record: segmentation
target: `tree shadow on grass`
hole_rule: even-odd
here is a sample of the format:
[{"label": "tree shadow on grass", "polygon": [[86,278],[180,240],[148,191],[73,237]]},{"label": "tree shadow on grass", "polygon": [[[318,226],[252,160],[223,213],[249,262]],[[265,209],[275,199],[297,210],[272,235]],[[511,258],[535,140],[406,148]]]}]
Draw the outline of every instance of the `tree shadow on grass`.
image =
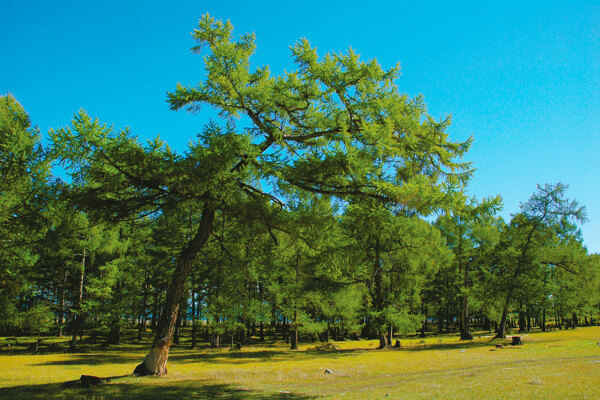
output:
[{"label": "tree shadow on grass", "polygon": [[509,340],[505,339],[479,339],[479,340],[444,343],[432,343],[418,344],[410,347],[400,348],[398,350],[407,351],[415,351],[438,350],[463,350],[477,348],[494,348],[496,344],[501,344],[505,345],[509,344]]},{"label": "tree shadow on grass", "polygon": [[293,351],[281,349],[274,350],[224,351],[192,352],[194,351],[176,352],[171,353],[169,357],[170,362],[184,363],[207,362],[222,362],[230,364],[240,364],[260,362],[284,362],[297,360],[316,359],[337,359],[360,354],[367,352],[380,351],[417,352],[431,350],[455,350],[457,351],[478,348],[494,348],[496,344],[502,343],[504,345],[508,344],[509,340],[505,339],[501,340],[479,339],[474,341],[439,343],[426,343],[391,349],[360,348],[352,349],[339,349],[329,352],[305,351]]},{"label": "tree shadow on grass", "polygon": [[70,354],[68,359],[52,360],[38,363],[39,366],[49,366],[53,365],[55,366],[78,365],[82,366],[87,365],[118,364],[132,364],[139,363],[143,358],[143,354],[137,355],[128,355],[126,356],[115,353],[109,353],[107,354]]},{"label": "tree shadow on grass", "polygon": [[122,399],[213,399],[240,400],[245,399],[256,400],[260,399],[273,400],[309,400],[317,397],[287,392],[265,393],[243,389],[227,384],[206,383],[196,380],[183,382],[164,383],[144,382],[144,377],[139,381],[133,382],[112,382],[88,388],[64,388],[59,384],[25,385],[7,388],[0,388],[0,399],[28,400],[85,399],[103,400]]},{"label": "tree shadow on grass", "polygon": [[74,353],[69,353],[69,343],[63,342],[49,343],[51,344],[42,343],[39,347],[37,353],[33,353],[28,349],[36,342],[23,342],[16,344],[14,344],[9,347],[0,348],[0,356],[18,356],[34,354],[37,355],[62,354],[78,354],[99,353],[139,352],[146,350],[148,346],[144,343],[139,345],[117,345],[95,344],[96,345],[81,344],[77,346],[77,351]]},{"label": "tree shadow on grass", "polygon": [[179,363],[212,362],[223,362],[237,364],[264,362],[283,362],[297,360],[321,358],[338,358],[356,354],[365,351],[365,349],[341,349],[330,352],[300,351],[280,350],[238,351],[233,351],[229,352],[223,351],[199,353],[190,352],[170,354],[169,361]]}]

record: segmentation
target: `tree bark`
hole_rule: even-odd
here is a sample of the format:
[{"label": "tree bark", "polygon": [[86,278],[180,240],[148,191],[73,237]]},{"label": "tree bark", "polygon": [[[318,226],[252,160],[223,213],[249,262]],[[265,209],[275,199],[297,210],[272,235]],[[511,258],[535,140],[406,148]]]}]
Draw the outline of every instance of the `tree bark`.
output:
[{"label": "tree bark", "polygon": [[292,350],[297,350],[298,348],[299,333],[298,330],[298,317],[297,310],[295,307],[294,311],[293,322],[293,330],[291,334],[290,343],[291,343],[290,348]]},{"label": "tree bark", "polygon": [[500,323],[499,324],[497,333],[494,338],[498,338],[505,339],[506,337],[506,327],[508,312],[512,295],[512,289],[509,289],[506,296],[503,308],[503,310]]},{"label": "tree bark", "polygon": [[545,306],[542,310],[541,330],[542,332],[546,332],[546,310]]},{"label": "tree bark", "polygon": [[133,374],[140,375],[165,375],[167,372],[167,361],[170,347],[174,332],[177,317],[187,278],[191,269],[194,260],[199,251],[204,247],[210,236],[215,213],[215,210],[207,204],[204,208],[197,232],[182,251],[176,266],[167,295],[166,303],[159,322],[154,340],[150,351],[146,356],[141,364],[136,367]]},{"label": "tree bark", "polygon": [[380,343],[378,349],[385,349],[387,346],[387,342],[386,331],[382,330],[380,330],[378,335],[379,337],[379,341]]},{"label": "tree bark", "polygon": [[118,345],[121,343],[121,330],[120,319],[117,315],[117,317],[115,317],[111,325],[111,328],[108,342],[109,344]]},{"label": "tree bark", "polygon": [[180,333],[182,326],[185,326],[186,312],[187,305],[188,295],[187,291],[184,291],[184,295],[181,296],[181,301],[176,320],[176,325],[174,337],[174,344],[180,344]]}]

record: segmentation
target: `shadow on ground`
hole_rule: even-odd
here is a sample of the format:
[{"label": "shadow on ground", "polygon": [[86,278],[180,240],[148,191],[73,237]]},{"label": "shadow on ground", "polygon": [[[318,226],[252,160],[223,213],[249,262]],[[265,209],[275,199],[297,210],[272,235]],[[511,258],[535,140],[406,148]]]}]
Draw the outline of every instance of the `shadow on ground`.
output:
[{"label": "shadow on ground", "polygon": [[318,358],[328,358],[332,359],[355,355],[368,350],[362,349],[342,349],[330,352],[302,351],[280,350],[270,350],[228,351],[210,351],[201,353],[187,352],[173,352],[169,354],[169,362],[185,363],[206,362],[223,362],[233,364],[238,364],[262,362],[283,362],[295,360],[306,360]]},{"label": "shadow on ground", "polygon": [[314,399],[316,397],[286,392],[272,393],[262,393],[243,389],[227,384],[210,384],[200,381],[196,381],[182,385],[175,382],[164,383],[144,382],[145,379],[152,380],[161,378],[141,378],[137,382],[112,382],[88,388],[72,388],[68,389],[62,388],[61,384],[27,385],[5,388],[0,388],[0,398],[5,399],[25,400],[80,399],[108,400],[113,399],[214,399],[239,400],[245,399],[254,400],[262,399],[273,400],[305,400]]},{"label": "shadow on ground", "polygon": [[132,364],[134,369],[136,363],[139,363],[143,358],[143,354],[137,355],[125,355],[113,354],[107,353],[109,354],[69,354],[67,359],[54,360],[38,363],[39,366],[52,366],[50,365],[58,366],[75,365],[80,366],[91,365],[114,364]]},{"label": "shadow on ground", "polygon": [[481,339],[473,341],[440,343],[426,343],[391,349],[380,350],[373,348],[339,349],[331,352],[303,351],[293,351],[281,349],[273,350],[258,350],[250,349],[246,351],[239,351],[209,350],[201,352],[181,351],[172,351],[169,357],[170,362],[184,363],[205,362],[215,361],[236,364],[252,363],[264,361],[275,362],[283,362],[293,360],[297,360],[321,358],[337,359],[360,354],[360,353],[377,351],[418,352],[436,349],[451,350],[463,350],[477,348],[494,348],[496,344],[503,343],[505,346],[509,340],[500,340]]},{"label": "shadow on ground", "polygon": [[463,350],[475,348],[481,348],[483,347],[494,348],[496,344],[502,344],[506,346],[510,344],[510,340],[506,339],[493,339],[485,338],[487,339],[482,339],[467,341],[442,343],[430,343],[420,344],[398,349],[401,351],[419,351],[436,349],[449,350]]}]

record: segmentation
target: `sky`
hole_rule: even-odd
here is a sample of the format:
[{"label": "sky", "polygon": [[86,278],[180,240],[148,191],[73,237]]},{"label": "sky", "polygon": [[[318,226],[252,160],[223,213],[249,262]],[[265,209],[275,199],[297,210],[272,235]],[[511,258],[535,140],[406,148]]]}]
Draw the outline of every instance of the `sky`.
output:
[{"label": "sky", "polygon": [[80,108],[116,128],[128,127],[141,138],[160,137],[181,153],[213,114],[208,110],[195,115],[171,111],[166,102],[166,93],[175,89],[177,82],[190,86],[204,79],[203,59],[189,50],[194,44],[190,34],[203,14],[231,21],[237,34],[255,32],[257,43],[254,66],[269,65],[274,75],[295,69],[289,48],[300,38],[307,38],[320,54],[345,52],[351,47],[365,60],[376,58],[385,69],[400,63],[402,73],[397,82],[400,91],[412,97],[423,94],[430,114],[437,120],[451,114],[453,123],[448,131],[452,140],[475,139],[466,159],[476,168],[467,193],[480,198],[501,194],[505,203],[501,214],[507,221],[534,192],[537,184],[561,182],[569,184],[567,195],[586,206],[589,220],[582,228],[584,242],[590,252],[600,252],[600,43],[600,1],[446,1],[271,1],[27,1],[0,0],[0,95],[11,93],[24,107],[45,138],[49,129],[65,127]]}]

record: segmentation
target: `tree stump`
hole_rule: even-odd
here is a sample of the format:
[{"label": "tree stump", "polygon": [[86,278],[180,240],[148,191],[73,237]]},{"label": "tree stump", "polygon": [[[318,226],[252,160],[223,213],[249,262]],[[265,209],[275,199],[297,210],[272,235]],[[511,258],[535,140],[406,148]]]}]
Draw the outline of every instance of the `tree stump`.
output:
[{"label": "tree stump", "polygon": [[521,345],[523,344],[521,340],[521,336],[512,336],[512,342],[511,344],[512,346]]},{"label": "tree stump", "polygon": [[401,347],[401,343],[400,340],[396,340],[396,341],[393,347],[395,348],[399,348]]}]

